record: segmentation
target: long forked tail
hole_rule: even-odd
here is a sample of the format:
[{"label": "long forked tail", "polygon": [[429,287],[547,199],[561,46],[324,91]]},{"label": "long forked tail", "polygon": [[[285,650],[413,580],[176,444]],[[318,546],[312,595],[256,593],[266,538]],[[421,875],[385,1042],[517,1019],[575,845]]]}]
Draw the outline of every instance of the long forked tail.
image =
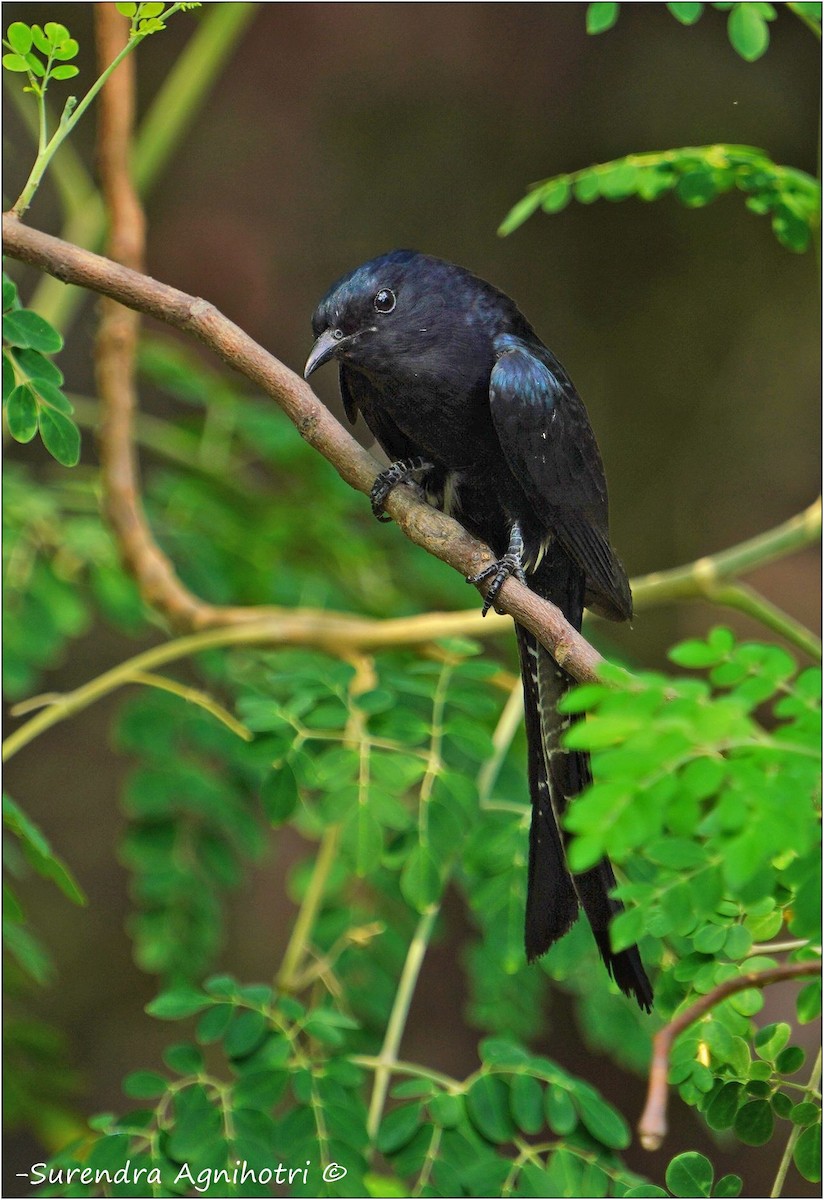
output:
[{"label": "long forked tail", "polygon": [[[524,689],[529,781],[532,806],[525,936],[527,960],[534,961],[567,931],[577,918],[579,905],[584,909],[606,968],[624,993],[635,997],[641,1009],[651,1010],[653,992],[635,945],[615,954],[610,947],[609,923],[623,907],[610,895],[616,881],[608,858],[582,874],[572,875],[566,862],[561,818],[569,801],[592,780],[588,753],[562,750],[559,740],[566,722],[557,711],[557,702],[574,682],[532,634],[518,626],[517,632]],[[542,574],[540,593],[559,605],[576,628],[580,628],[583,596],[583,578],[566,556],[557,556],[549,587],[548,572]],[[558,574],[558,565],[569,566]]]}]

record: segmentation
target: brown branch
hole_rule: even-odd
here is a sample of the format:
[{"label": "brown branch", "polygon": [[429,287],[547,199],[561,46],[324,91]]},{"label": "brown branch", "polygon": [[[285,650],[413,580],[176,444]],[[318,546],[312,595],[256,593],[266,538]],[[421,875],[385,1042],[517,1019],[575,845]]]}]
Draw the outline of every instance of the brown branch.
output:
[{"label": "brown branch", "polygon": [[[12,214],[3,214],[4,253],[63,280],[103,294],[195,336],[278,403],[306,441],[321,453],[349,485],[368,495],[377,473],[377,464],[329,412],[304,381],[221,314],[212,305],[123,266],[22,224]],[[467,533],[458,523],[418,499],[409,488],[398,488],[387,501],[387,510],[409,539],[466,576],[477,572],[492,559],[489,549]],[[564,618],[558,609],[512,578],[503,585],[498,606],[536,635],[577,680],[594,680],[603,658]],[[179,623],[185,628],[203,628],[240,621],[258,620],[268,615],[265,608],[223,608],[199,605]]]},{"label": "brown branch", "polygon": [[646,1105],[638,1125],[639,1139],[646,1150],[658,1150],[667,1132],[666,1112],[668,1097],[669,1056],[674,1039],[723,1000],[739,992],[752,988],[760,989],[775,983],[821,973],[821,965],[818,961],[785,964],[759,972],[753,972],[724,981],[658,1031],[653,1040],[653,1054],[649,1077]]},{"label": "brown branch", "polygon": [[[137,405],[135,370],[140,314],[104,296],[100,304],[101,317],[95,345],[96,379],[101,402],[101,423],[99,437],[103,506],[126,572],[135,580],[144,601],[167,615],[174,626],[195,628],[198,614],[207,615],[209,607],[182,585],[172,565],[155,542],[142,506],[133,427]],[[135,270],[142,270],[145,247],[145,218],[131,179],[130,155],[135,103],[135,60],[128,56],[111,76],[100,94],[97,151],[101,187],[109,219],[107,250],[112,259]],[[95,32],[100,73],[116,58],[128,40],[128,21],[118,12],[113,2],[95,6]]]}]

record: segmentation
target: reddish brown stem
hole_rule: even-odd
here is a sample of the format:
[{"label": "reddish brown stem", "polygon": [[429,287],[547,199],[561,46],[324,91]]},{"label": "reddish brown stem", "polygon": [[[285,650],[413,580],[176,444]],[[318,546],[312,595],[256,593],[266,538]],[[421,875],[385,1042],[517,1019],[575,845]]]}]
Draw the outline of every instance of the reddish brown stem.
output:
[{"label": "reddish brown stem", "polygon": [[653,1056],[649,1076],[646,1104],[638,1126],[640,1140],[644,1149],[655,1150],[659,1148],[667,1132],[666,1114],[668,1097],[669,1057],[674,1039],[723,1000],[739,992],[752,988],[760,989],[778,982],[818,974],[822,965],[817,961],[786,964],[767,970],[746,974],[723,982],[659,1030],[653,1040]]}]

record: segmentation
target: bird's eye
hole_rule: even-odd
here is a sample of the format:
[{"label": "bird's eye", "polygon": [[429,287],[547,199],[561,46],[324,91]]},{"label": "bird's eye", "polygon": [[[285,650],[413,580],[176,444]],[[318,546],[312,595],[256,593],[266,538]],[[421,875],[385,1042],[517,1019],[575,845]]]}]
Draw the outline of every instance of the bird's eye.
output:
[{"label": "bird's eye", "polygon": [[375,309],[379,312],[384,313],[388,313],[392,311],[396,304],[396,298],[395,294],[392,290],[385,288],[381,288],[376,294],[373,301]]}]

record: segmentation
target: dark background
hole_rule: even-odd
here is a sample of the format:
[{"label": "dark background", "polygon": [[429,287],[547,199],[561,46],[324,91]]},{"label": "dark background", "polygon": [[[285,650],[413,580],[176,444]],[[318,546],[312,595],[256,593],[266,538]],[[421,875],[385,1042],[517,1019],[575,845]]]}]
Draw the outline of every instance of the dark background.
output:
[{"label": "dark background", "polygon": [[[815,499],[819,467],[819,277],[814,252],[796,256],[777,244],[766,219],[747,212],[739,193],[689,212],[672,200],[572,206],[557,217],[536,216],[507,240],[495,236],[499,222],[531,181],[633,152],[725,141],[764,147],[776,161],[816,173],[819,58],[815,40],[796,18],[781,10],[766,57],[748,65],[729,47],[722,14],[710,11],[690,30],[676,23],[661,4],[625,5],[614,31],[588,38],[583,4],[264,4],[148,202],[148,272],[207,299],[298,371],[310,347],[309,314],[332,280],[359,261],[396,246],[409,246],[459,261],[509,292],[570,372],[590,409],[610,479],[613,538],[631,574],[672,566],[735,543],[791,516]],[[128,910],[125,873],[113,853],[123,822],[116,803],[125,765],[108,746],[111,711],[106,704],[50,731],[9,766],[9,787],[75,869],[92,902],[82,911],[55,900],[48,884],[31,887],[23,898],[59,966],[59,985],[37,999],[39,1012],[68,1031],[73,1062],[84,1072],[83,1111],[121,1109],[120,1078],[137,1065],[156,1066],[170,1030],[142,1014],[155,984],[133,967],[123,926]],[[454,904],[442,942],[428,956],[402,1052],[460,1076],[474,1068],[475,1035],[460,1021],[463,983],[456,959],[464,917]],[[272,854],[234,898],[231,928],[219,966],[249,980],[269,977],[289,931],[281,875],[298,846]],[[650,1157],[634,1146],[627,1160],[654,1176],[678,1149],[705,1149],[720,1169],[744,1173],[747,1195],[764,1194],[783,1145],[732,1153],[714,1144],[674,1102],[674,1132],[664,1152]],[[557,1002],[541,1049],[598,1084],[634,1121],[644,1087],[590,1056],[569,1031],[564,1002]],[[661,665],[664,647],[722,614],[683,605],[644,613],[614,640],[639,663]],[[814,626],[820,613],[818,555],[811,550],[754,573],[752,582],[793,615]],[[69,658],[43,686],[67,690],[136,650],[102,628],[72,646]],[[62,20],[81,44],[81,83],[93,79],[91,4],[6,4],[4,19]],[[149,102],[198,18],[190,13],[138,50],[141,109]],[[88,350],[95,305],[87,298],[61,363],[72,391],[92,390]],[[14,198],[34,156],[14,110],[7,106],[5,201]],[[8,1142],[6,1195],[20,1195],[14,1172],[45,1156],[24,1136]],[[56,207],[46,185],[26,219],[59,233]],[[94,116],[79,126],[74,146],[93,164]],[[317,391],[335,407],[338,397],[332,371],[317,377]],[[726,612],[723,621],[748,634],[755,627]],[[774,990],[767,1008],[784,1004]]]}]

